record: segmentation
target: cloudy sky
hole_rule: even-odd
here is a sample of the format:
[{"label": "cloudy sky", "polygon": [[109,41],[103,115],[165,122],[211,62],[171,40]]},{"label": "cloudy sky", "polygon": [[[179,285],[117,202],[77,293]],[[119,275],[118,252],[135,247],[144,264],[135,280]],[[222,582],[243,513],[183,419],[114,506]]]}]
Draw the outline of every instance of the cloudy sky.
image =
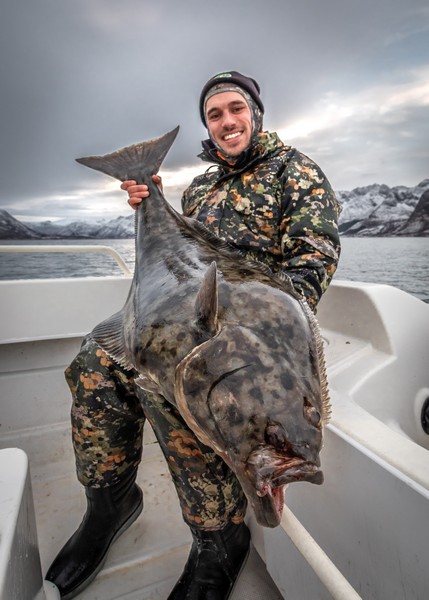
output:
[{"label": "cloudy sky", "polygon": [[156,137],[180,124],[180,133],[162,168],[166,196],[176,207],[182,191],[194,175],[205,168],[196,157],[206,133],[198,117],[198,95],[208,77],[222,70],[236,69],[259,81],[266,110],[265,128],[277,131],[284,140],[312,157],[322,168],[337,191],[377,182],[391,185],[415,185],[429,176],[429,8],[427,0],[215,0],[12,0],[2,3],[0,29],[0,206],[21,220],[70,218],[113,217],[130,211],[118,182],[76,164],[73,158],[90,154],[103,154],[133,143]]}]

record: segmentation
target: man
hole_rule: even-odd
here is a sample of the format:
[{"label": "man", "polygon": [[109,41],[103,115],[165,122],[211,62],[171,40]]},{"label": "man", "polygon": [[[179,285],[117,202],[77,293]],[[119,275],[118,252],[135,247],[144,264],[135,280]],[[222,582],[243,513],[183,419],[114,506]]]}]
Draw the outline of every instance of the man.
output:
[{"label": "man", "polygon": [[[245,523],[246,499],[235,476],[212,450],[199,442],[175,408],[159,395],[148,393],[138,399],[134,385],[134,373],[115,364],[89,337],[83,343],[81,351],[65,372],[73,396],[72,421],[78,478],[85,487],[88,507],[80,527],[65,545],[48,571],[47,578],[57,584],[63,598],[72,598],[88,585],[100,569],[112,543],[139,515],[143,507],[142,492],[135,482],[141,455],[143,422],[148,419],[167,459],[180,501],[184,520],[190,527],[194,541],[184,571],[167,600],[227,600],[248,553],[250,536]],[[295,149],[284,145],[275,133],[263,132],[262,125],[263,108],[258,82],[235,71],[217,74],[206,83],[200,96],[200,115],[210,134],[199,157],[216,165],[194,180],[184,193],[182,203],[184,213],[201,221],[216,235],[234,245],[250,260],[261,260],[275,271],[282,270],[289,275],[295,287],[314,310],[335,272],[340,250],[337,226],[339,208],[329,182],[316,164]],[[130,205],[135,209],[149,194],[147,186],[126,180],[120,187],[128,192]],[[161,179],[154,175],[154,181],[160,185]]]}]

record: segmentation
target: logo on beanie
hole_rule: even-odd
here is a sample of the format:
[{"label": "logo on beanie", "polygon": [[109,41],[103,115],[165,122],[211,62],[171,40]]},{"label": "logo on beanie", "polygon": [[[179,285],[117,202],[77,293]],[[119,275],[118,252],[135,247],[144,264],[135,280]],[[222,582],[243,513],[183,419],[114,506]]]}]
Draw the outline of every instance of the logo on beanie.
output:
[{"label": "logo on beanie", "polygon": [[223,72],[225,73],[221,73],[215,76],[214,78],[219,78],[232,77],[232,74],[228,72]]}]

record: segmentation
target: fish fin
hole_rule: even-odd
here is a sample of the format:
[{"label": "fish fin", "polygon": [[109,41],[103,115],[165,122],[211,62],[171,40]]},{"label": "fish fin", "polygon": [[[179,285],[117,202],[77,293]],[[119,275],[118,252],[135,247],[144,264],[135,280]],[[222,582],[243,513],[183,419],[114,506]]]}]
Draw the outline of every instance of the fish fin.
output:
[{"label": "fish fin", "polygon": [[222,239],[217,236],[203,223],[194,218],[183,215],[180,215],[180,220],[184,227],[191,232],[192,237],[205,243],[212,247],[216,252],[231,258],[240,258],[244,261],[245,260],[244,253],[235,246],[225,240]]},{"label": "fish fin", "polygon": [[[216,235],[203,223],[194,218],[181,215],[179,215],[180,222],[191,234],[194,239],[201,241],[205,244],[214,249],[217,255],[216,260],[221,261],[223,257],[234,261],[233,264],[253,272],[256,271],[265,275],[277,278],[277,274],[275,274],[268,265],[259,261],[247,257],[245,252],[227,241],[220,238]],[[280,281],[283,283],[283,279]]]},{"label": "fish fin", "polygon": [[332,410],[331,406],[325,359],[324,344],[319,325],[315,315],[304,298],[300,300],[300,301],[306,315],[310,324],[311,329],[314,335],[321,389],[322,403],[322,424],[325,425],[329,422]]},{"label": "fish fin", "polygon": [[130,180],[135,180],[138,184],[148,180],[153,175],[157,173],[167,153],[174,141],[179,130],[177,126],[175,129],[158,138],[126,147],[109,154],[101,156],[89,156],[76,159],[77,162],[93,169],[100,171],[121,181]]},{"label": "fish fin", "polygon": [[127,355],[123,335],[123,311],[121,310],[99,324],[92,330],[91,335],[94,340],[113,360],[126,369],[130,370],[134,368]]},{"label": "fish fin", "polygon": [[215,335],[218,329],[218,295],[217,272],[216,262],[213,261],[204,276],[196,298],[195,307],[195,320],[198,328],[212,336]]},{"label": "fish fin", "polygon": [[149,376],[144,375],[140,373],[138,377],[135,380],[135,384],[144,391],[160,394],[161,392],[159,384],[155,381]]},{"label": "fish fin", "polygon": [[259,276],[260,280],[263,277],[266,284],[286,292],[297,300],[302,299],[299,293],[294,287],[291,279],[284,271],[278,271],[274,272],[268,265],[260,261],[255,258],[249,259],[245,252],[236,246],[218,237],[201,222],[193,218],[182,215],[177,215],[178,223],[188,231],[192,237],[215,251],[215,257],[218,264],[219,270],[223,272],[227,270],[228,264],[232,265],[235,270],[239,268],[242,275],[248,275],[252,277]]}]

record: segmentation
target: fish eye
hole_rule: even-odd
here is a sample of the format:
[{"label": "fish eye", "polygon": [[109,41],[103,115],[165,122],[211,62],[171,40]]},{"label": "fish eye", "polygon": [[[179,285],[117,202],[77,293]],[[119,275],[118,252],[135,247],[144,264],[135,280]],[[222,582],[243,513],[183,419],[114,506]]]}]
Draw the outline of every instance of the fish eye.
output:
[{"label": "fish eye", "polygon": [[321,415],[319,411],[310,403],[306,397],[304,397],[304,408],[303,412],[306,419],[312,426],[320,428],[321,426]]}]

